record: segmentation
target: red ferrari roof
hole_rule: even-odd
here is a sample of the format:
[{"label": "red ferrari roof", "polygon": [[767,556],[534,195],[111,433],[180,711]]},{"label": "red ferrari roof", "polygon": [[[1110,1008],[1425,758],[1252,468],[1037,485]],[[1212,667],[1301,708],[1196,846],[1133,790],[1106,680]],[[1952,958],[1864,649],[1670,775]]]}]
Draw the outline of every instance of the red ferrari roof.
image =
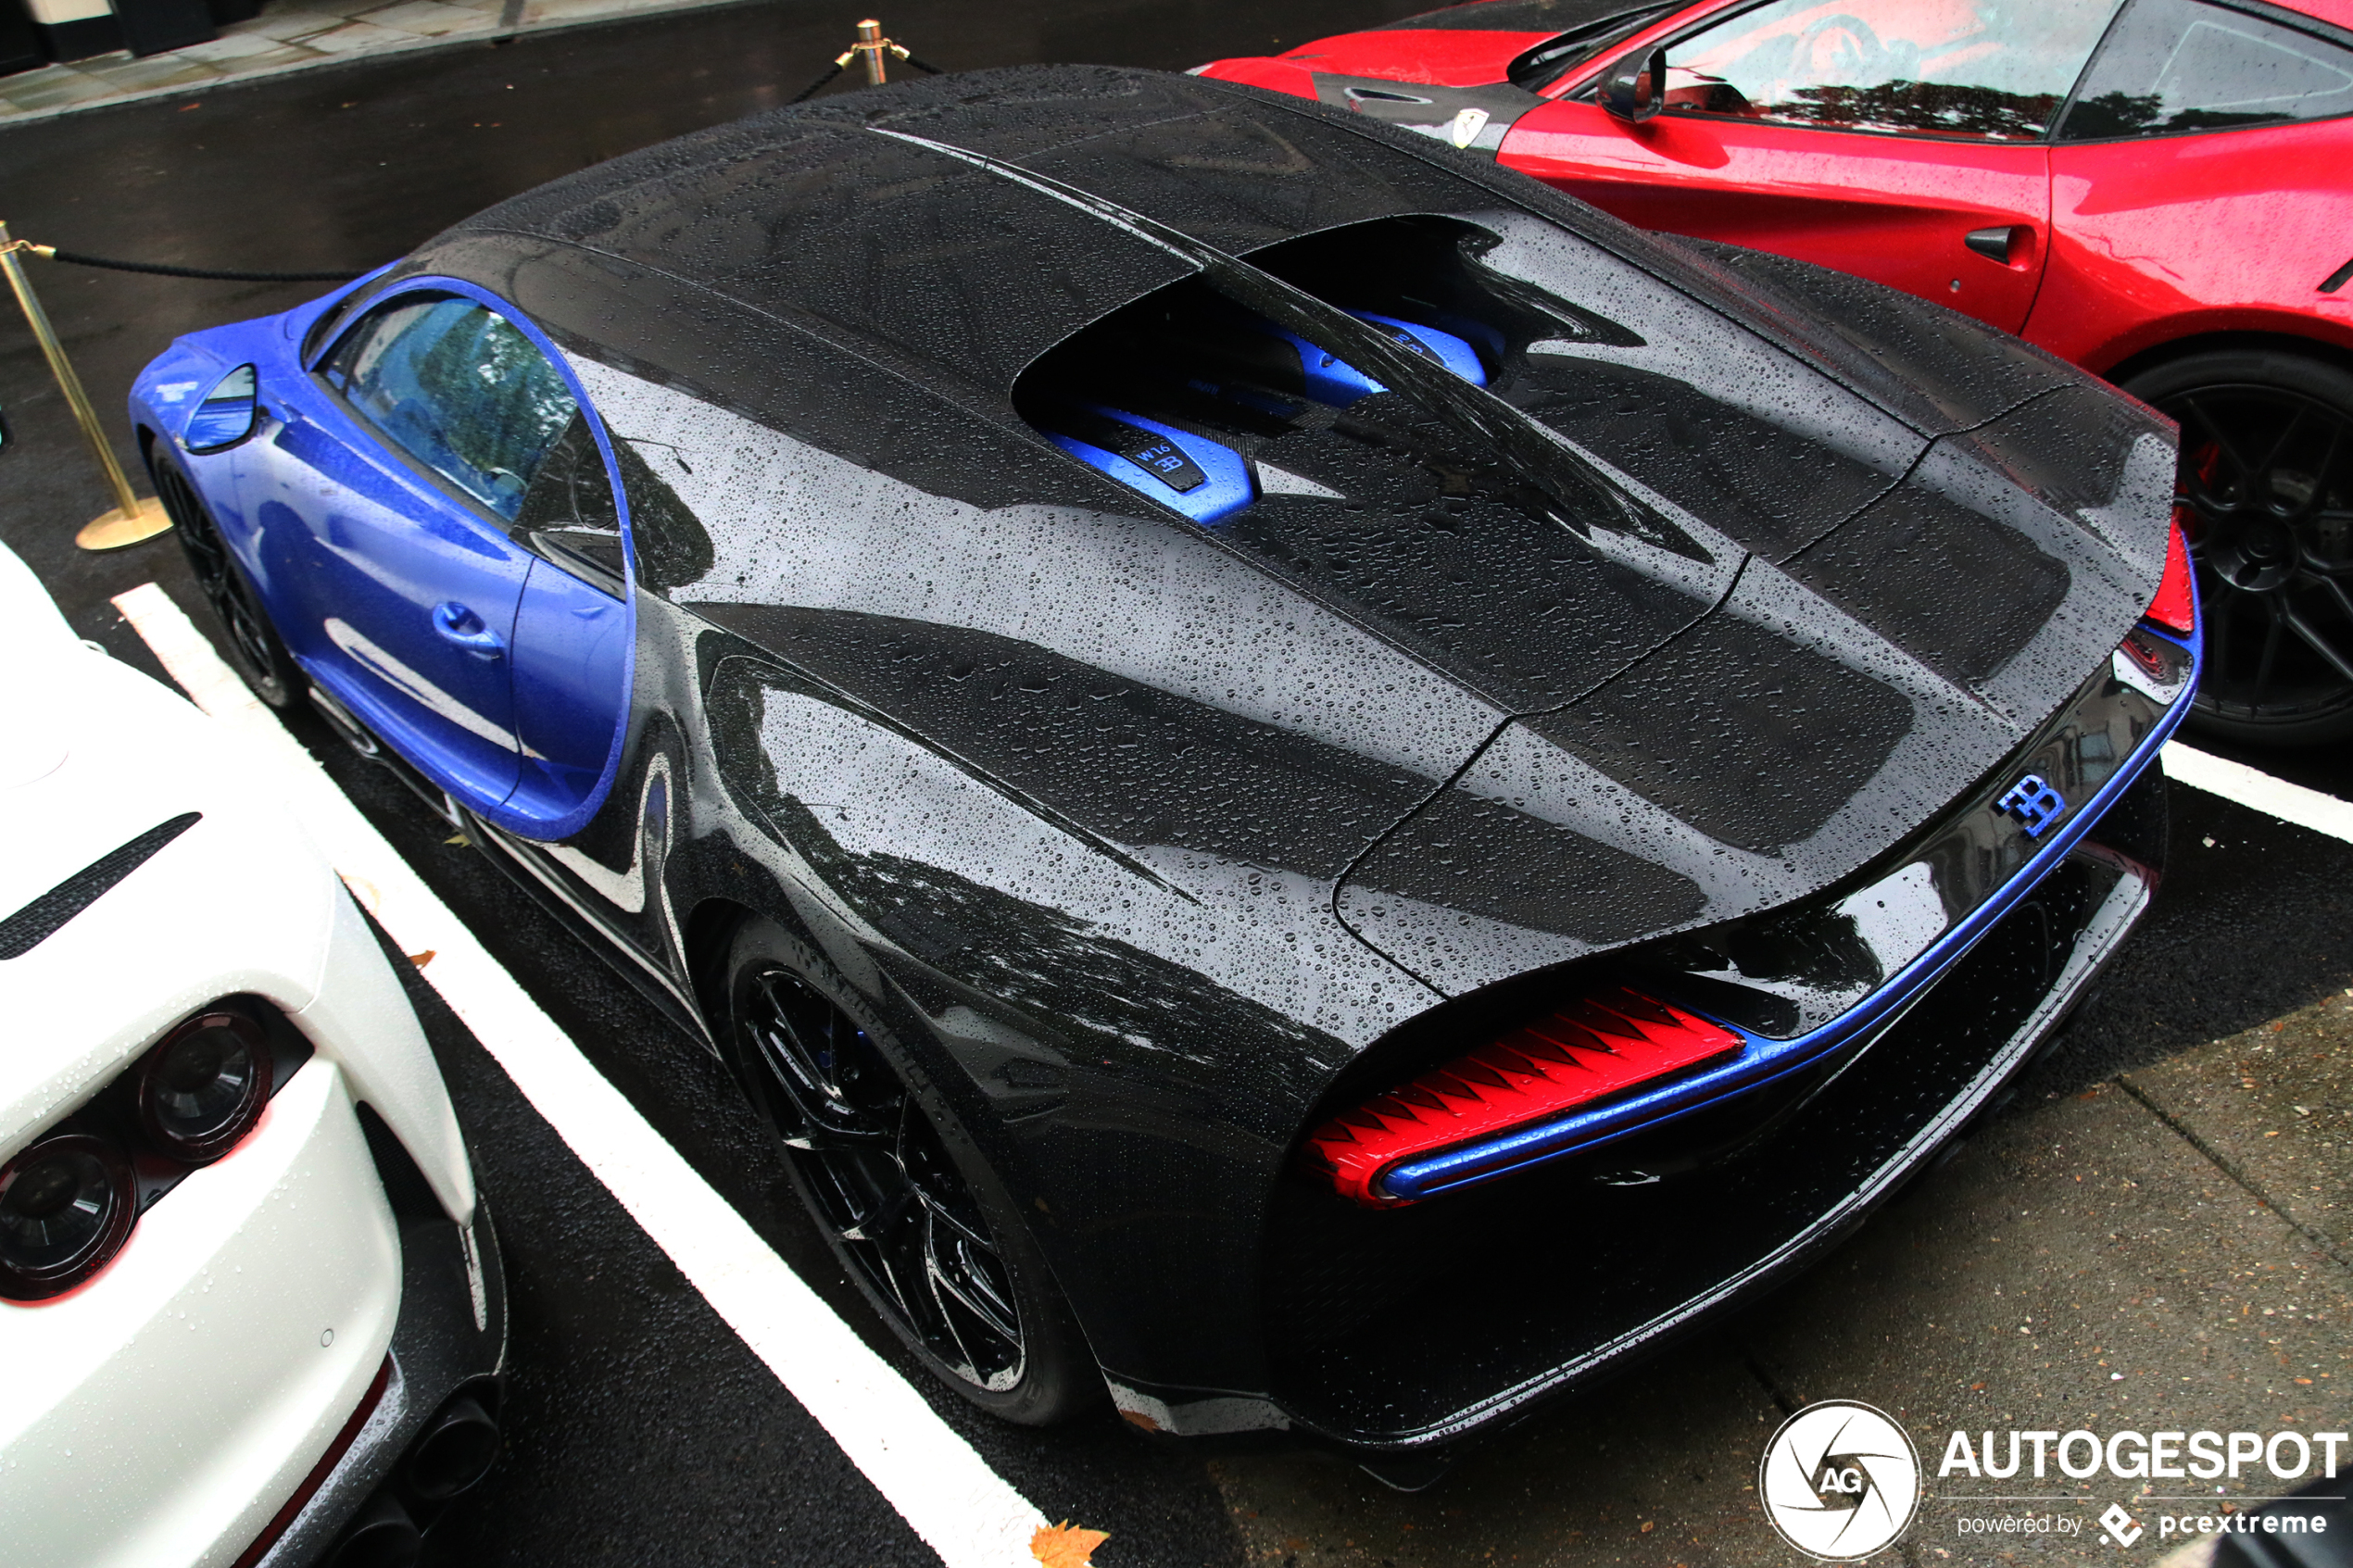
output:
[{"label": "red ferrari roof", "polygon": [[1552,36],[1543,32],[1400,29],[1341,35],[1315,42],[1281,56],[1326,73],[1467,87],[1493,82],[1501,78],[1503,67],[1519,54]]},{"label": "red ferrari roof", "polygon": [[2287,7],[2338,26],[2353,29],[2353,0],[2283,0]]},{"label": "red ferrari roof", "polygon": [[[1509,60],[1552,35],[1545,32],[1500,28],[1492,31],[1466,26],[1458,19],[1443,28],[1417,28],[1408,22],[1314,41],[1277,57],[1322,73],[1467,87],[1497,82]],[[2279,0],[2285,7],[2353,31],[2353,0]],[[1691,17],[1717,7],[1709,3],[1681,8],[1645,29],[1637,38],[1669,31]],[[1214,74],[1313,96],[1313,88],[1287,82],[1261,81],[1252,72],[1219,69]],[[1496,7],[1510,19],[1522,8],[1506,1]],[[1554,85],[1553,92],[1591,73],[1580,69]]]}]

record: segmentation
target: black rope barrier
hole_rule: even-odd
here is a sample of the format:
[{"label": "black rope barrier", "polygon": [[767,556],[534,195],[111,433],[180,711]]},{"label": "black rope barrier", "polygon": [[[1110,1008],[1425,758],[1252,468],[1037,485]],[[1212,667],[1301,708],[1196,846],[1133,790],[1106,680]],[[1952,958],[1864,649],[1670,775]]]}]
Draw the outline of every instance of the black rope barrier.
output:
[{"label": "black rope barrier", "polygon": [[271,282],[348,282],[366,275],[364,271],[321,271],[312,272],[206,270],[155,263],[135,262],[99,257],[47,246],[28,246],[33,253],[54,260],[91,268],[188,279]]},{"label": "black rope barrier", "polygon": [[[84,267],[133,273],[197,280],[267,282],[346,282],[366,275],[365,271],[271,271],[203,269],[101,257],[44,245],[24,245],[19,247],[52,260]],[[890,41],[880,38],[876,25],[861,24],[862,40],[874,29],[874,37],[837,59],[823,74],[787,102],[793,106],[806,101],[838,79],[861,49],[887,52],[911,68],[929,75],[945,74],[942,69],[922,60]]]},{"label": "black rope barrier", "polygon": [[806,88],[788,101],[788,105],[797,105],[807,100],[829,84],[841,75],[845,68],[843,62],[836,62]]}]

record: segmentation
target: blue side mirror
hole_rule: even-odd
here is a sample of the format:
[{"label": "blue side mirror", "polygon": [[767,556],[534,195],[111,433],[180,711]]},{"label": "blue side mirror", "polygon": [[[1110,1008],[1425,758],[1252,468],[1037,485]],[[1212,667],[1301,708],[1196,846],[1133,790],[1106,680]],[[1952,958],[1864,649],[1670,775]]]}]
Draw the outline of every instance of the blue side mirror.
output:
[{"label": "blue side mirror", "polygon": [[259,417],[255,367],[249,363],[228,372],[204,397],[186,425],[182,441],[188,452],[198,455],[226,450],[251,436]]}]

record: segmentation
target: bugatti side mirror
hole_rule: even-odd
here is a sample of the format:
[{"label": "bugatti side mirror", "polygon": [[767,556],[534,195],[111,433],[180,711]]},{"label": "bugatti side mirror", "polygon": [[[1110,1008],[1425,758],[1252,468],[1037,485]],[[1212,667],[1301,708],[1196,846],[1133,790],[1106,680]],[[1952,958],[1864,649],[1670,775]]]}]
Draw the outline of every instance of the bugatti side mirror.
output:
[{"label": "bugatti side mirror", "polygon": [[1640,123],[1653,118],[1664,104],[1667,84],[1667,60],[1663,46],[1634,50],[1615,62],[1604,78],[1599,90],[1599,103],[1610,116],[1629,123]]},{"label": "bugatti side mirror", "polygon": [[208,392],[190,419],[182,435],[182,445],[191,453],[200,455],[226,450],[251,436],[258,421],[259,410],[255,366],[247,364],[229,371]]}]

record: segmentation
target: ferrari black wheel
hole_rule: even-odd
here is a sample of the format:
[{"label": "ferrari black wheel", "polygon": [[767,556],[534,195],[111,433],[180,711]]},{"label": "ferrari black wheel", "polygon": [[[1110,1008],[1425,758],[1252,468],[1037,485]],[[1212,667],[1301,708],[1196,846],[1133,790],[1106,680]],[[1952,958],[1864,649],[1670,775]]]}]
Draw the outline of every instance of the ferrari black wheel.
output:
[{"label": "ferrari black wheel", "polygon": [[2178,511],[2195,559],[2206,644],[2206,666],[2190,724],[2199,733],[2235,742],[2281,746],[2320,744],[2353,736],[2353,371],[2276,349],[2246,349],[2196,355],[2162,365],[2126,383],[2127,389],[2182,423]]},{"label": "ferrari black wheel", "polygon": [[1101,1377],[1026,1230],[1000,1198],[970,1145],[946,1130],[881,1043],[881,1034],[803,944],[769,922],[754,922],[737,935],[729,962],[728,992],[737,1067],[784,1147],[799,1192],[860,1286],[908,1344],[952,1387],[995,1414],[1032,1425],[1062,1420],[1101,1400]]},{"label": "ferrari black wheel", "polygon": [[155,462],[153,474],[159,498],[172,521],[195,583],[223,626],[230,662],[260,699],[277,709],[293,707],[304,690],[304,679],[276,632],[254,587],[234,558],[209,511],[181,467],[167,458]]}]

